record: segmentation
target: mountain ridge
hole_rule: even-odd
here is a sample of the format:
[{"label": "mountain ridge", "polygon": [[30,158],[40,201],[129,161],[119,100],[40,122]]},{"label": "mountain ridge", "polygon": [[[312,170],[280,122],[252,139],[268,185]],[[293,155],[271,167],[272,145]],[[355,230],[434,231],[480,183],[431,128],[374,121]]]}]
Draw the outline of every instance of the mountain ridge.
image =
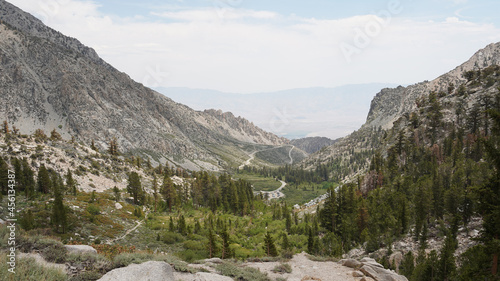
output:
[{"label": "mountain ridge", "polygon": [[[212,114],[193,110],[170,99],[130,79],[128,75],[117,70],[99,58],[91,48],[86,47],[75,39],[66,37],[44,25],[38,20],[5,1],[0,0],[0,16],[2,20],[0,27],[0,80],[2,84],[2,106],[0,106],[0,118],[17,127],[23,134],[31,134],[37,128],[49,132],[56,129],[66,138],[74,137],[89,144],[93,139],[99,148],[106,149],[110,140],[116,138],[120,149],[124,152],[144,152],[156,163],[170,162],[191,169],[199,169],[206,164],[217,170],[220,163],[226,161],[207,147],[207,145],[229,145],[235,149],[235,153],[241,156],[245,155],[244,144],[269,145],[281,145],[289,141],[262,130],[246,120],[236,118],[232,115],[227,115],[225,120],[218,118]],[[197,160],[205,163],[198,166]]]}]

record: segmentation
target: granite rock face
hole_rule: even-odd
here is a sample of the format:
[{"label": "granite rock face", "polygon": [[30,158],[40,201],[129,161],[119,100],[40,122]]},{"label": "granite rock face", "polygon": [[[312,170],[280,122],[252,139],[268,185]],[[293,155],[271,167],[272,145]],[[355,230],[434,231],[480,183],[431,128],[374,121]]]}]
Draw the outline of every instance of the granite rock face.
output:
[{"label": "granite rock face", "polygon": [[199,112],[176,102],[134,81],[126,74],[118,71],[100,58],[94,50],[85,46],[75,39],[67,37],[44,25],[41,21],[3,0],[0,1],[0,72],[0,120],[7,120],[11,126],[16,126],[22,134],[31,134],[37,129],[43,129],[47,135],[55,129],[66,139],[73,137],[88,144],[94,139],[96,147],[107,150],[110,139],[116,138],[120,152],[146,151],[155,153],[170,159],[176,159],[180,163],[185,159],[197,160],[219,165],[220,159],[209,147],[229,146],[239,149],[240,144],[283,145],[289,141],[264,131],[243,118],[238,118],[231,114],[214,111]]}]

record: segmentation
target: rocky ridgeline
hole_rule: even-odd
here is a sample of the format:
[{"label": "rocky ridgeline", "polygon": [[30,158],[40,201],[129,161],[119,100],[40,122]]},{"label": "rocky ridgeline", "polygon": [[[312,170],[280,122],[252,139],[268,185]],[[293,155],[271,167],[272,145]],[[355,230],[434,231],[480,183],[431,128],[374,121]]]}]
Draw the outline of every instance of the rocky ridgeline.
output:
[{"label": "rocky ridgeline", "polygon": [[[94,139],[96,145],[102,149],[107,148],[110,140],[116,138],[122,152],[128,151],[132,152],[139,151],[153,156],[154,160],[164,163],[168,159],[177,161],[179,165],[183,165],[193,159],[212,165],[219,165],[222,160],[209,147],[227,145],[239,149],[239,144],[283,145],[286,140],[264,131],[249,122],[226,113],[221,116],[213,112],[199,112],[178,103],[134,81],[126,74],[118,71],[99,58],[93,50],[83,45],[75,39],[64,36],[46,26],[39,20],[4,1],[0,0],[0,81],[2,87],[0,91],[0,120],[7,120],[11,126],[17,126],[22,134],[30,134],[40,127],[47,133],[56,128],[66,140],[73,137],[88,144]],[[195,165],[189,165],[188,169],[196,169]]]},{"label": "rocky ridgeline", "polygon": [[492,65],[500,65],[500,43],[496,43],[489,45],[475,53],[468,61],[457,67],[453,70],[431,81],[426,81],[405,87],[389,88],[381,90],[372,101],[366,124],[363,126],[380,127],[384,129],[391,129],[395,121],[405,114],[409,114],[417,108],[416,100],[432,92],[441,92],[448,93],[451,84],[456,90],[460,84],[464,84],[467,80],[462,76],[465,71],[482,69]]}]

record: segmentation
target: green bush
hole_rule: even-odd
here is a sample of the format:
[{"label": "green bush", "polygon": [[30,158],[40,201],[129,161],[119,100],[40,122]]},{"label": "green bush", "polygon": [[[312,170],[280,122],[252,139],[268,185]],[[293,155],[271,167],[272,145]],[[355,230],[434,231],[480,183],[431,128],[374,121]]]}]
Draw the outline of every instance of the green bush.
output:
[{"label": "green bush", "polygon": [[189,249],[182,251],[177,253],[176,255],[183,260],[190,263],[194,261],[199,260],[206,258],[207,258],[207,254],[206,251],[197,251]]},{"label": "green bush", "polygon": [[161,237],[163,242],[167,244],[171,244],[178,243],[184,241],[184,237],[180,234],[172,232],[167,232]]},{"label": "green bush", "polygon": [[65,247],[61,244],[56,243],[45,248],[41,251],[41,255],[48,261],[51,262],[60,263],[64,263],[66,260],[67,255],[67,251]]},{"label": "green bush", "polygon": [[290,265],[286,263],[281,263],[273,268],[272,271],[275,273],[282,273],[280,274],[287,273],[291,273],[292,271],[292,269]]},{"label": "green bush", "polygon": [[205,245],[204,243],[199,241],[188,240],[183,243],[184,248],[186,249],[198,251],[203,250],[205,249]]},{"label": "green bush", "polygon": [[223,263],[216,267],[217,271],[222,275],[230,277],[240,281],[270,281],[271,279],[265,274],[264,274],[257,269],[249,267],[239,267],[235,264],[231,263]]}]

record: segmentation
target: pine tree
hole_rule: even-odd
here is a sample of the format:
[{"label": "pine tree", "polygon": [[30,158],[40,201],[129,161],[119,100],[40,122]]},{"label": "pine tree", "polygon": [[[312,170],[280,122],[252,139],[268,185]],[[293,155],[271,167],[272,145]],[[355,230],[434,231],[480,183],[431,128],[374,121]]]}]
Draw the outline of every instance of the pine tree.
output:
[{"label": "pine tree", "polygon": [[177,228],[179,233],[185,235],[186,235],[187,231],[186,230],[186,224],[184,216],[181,214],[178,220],[178,226]]},{"label": "pine tree", "polygon": [[116,202],[120,201],[121,197],[121,193],[119,188],[116,186],[114,186],[113,189],[114,197]]},{"label": "pine tree", "polygon": [[285,221],[286,230],[289,234],[291,230],[292,221],[290,213],[288,212],[286,215],[286,223]]},{"label": "pine tree", "polygon": [[413,275],[413,273],[415,266],[415,260],[412,252],[410,250],[409,252],[405,254],[404,258],[399,268],[400,269],[399,273],[409,278]]},{"label": "pine tree", "polygon": [[56,232],[61,231],[61,233],[65,233],[67,229],[67,214],[66,209],[63,203],[62,184],[62,179],[56,179],[53,184],[54,194],[55,199],[52,208],[52,219],[51,221],[55,228]]},{"label": "pine tree", "polygon": [[169,230],[170,232],[174,232],[175,230],[175,226],[173,220],[172,216],[171,218],[170,216],[169,225]]},{"label": "pine tree", "polygon": [[164,178],[163,184],[161,189],[161,193],[169,208],[169,212],[172,212],[172,208],[176,201],[177,197],[177,196],[174,184],[170,177],[166,175]]},{"label": "pine tree", "polygon": [[144,196],[144,190],[143,190],[140,177],[137,172],[131,172],[129,175],[128,181],[127,190],[133,198],[134,205],[135,204],[141,204],[145,202],[143,202]]},{"label": "pine tree", "polygon": [[311,228],[309,228],[309,231],[307,243],[307,250],[309,254],[315,254],[314,249],[314,237],[313,232]]},{"label": "pine tree", "polygon": [[498,272],[498,258],[500,254],[500,111],[496,110],[489,110],[490,114],[493,120],[492,135],[484,144],[487,154],[494,168],[494,173],[488,180],[479,190],[479,208],[483,216],[483,230],[481,239],[490,252],[492,257],[491,268],[491,274],[496,276]]},{"label": "pine tree", "polygon": [[118,155],[118,144],[117,139],[118,138],[114,137],[110,140],[109,145],[109,150],[108,150],[110,154],[114,156]]},{"label": "pine tree", "polygon": [[289,250],[290,250],[291,246],[290,248],[289,238],[288,240],[288,235],[285,231],[282,235],[282,249],[286,251]]},{"label": "pine tree", "polygon": [[154,200],[154,211],[155,213],[157,212],[157,208],[158,190],[158,185],[156,176],[153,172],[153,180],[152,185]]},{"label": "pine tree", "polygon": [[0,200],[2,197],[2,195],[6,195],[8,191],[8,170],[9,168],[7,163],[0,155]]},{"label": "pine tree", "polygon": [[52,185],[49,172],[48,171],[45,166],[45,165],[42,164],[39,169],[37,183],[38,191],[42,193],[47,194],[50,192]]},{"label": "pine tree", "polygon": [[231,251],[229,245],[229,234],[227,231],[227,229],[224,229],[221,233],[222,242],[222,246],[221,255],[222,259],[226,259],[231,257]]},{"label": "pine tree", "polygon": [[217,255],[218,249],[216,242],[216,237],[214,233],[211,228],[209,228],[208,239],[207,249],[209,253],[209,258],[212,258]]},{"label": "pine tree", "polygon": [[274,239],[272,237],[269,232],[267,232],[264,239],[264,244],[263,248],[267,256],[274,257],[278,255],[278,253],[276,247],[274,243]]},{"label": "pine tree", "polygon": [[66,190],[70,192],[72,195],[76,196],[77,192],[77,184],[72,175],[72,173],[70,169],[68,169],[65,178],[66,176]]},{"label": "pine tree", "polygon": [[34,173],[25,157],[22,161],[22,167],[24,180],[25,194],[27,198],[33,198],[35,190],[36,183],[34,179]]}]

